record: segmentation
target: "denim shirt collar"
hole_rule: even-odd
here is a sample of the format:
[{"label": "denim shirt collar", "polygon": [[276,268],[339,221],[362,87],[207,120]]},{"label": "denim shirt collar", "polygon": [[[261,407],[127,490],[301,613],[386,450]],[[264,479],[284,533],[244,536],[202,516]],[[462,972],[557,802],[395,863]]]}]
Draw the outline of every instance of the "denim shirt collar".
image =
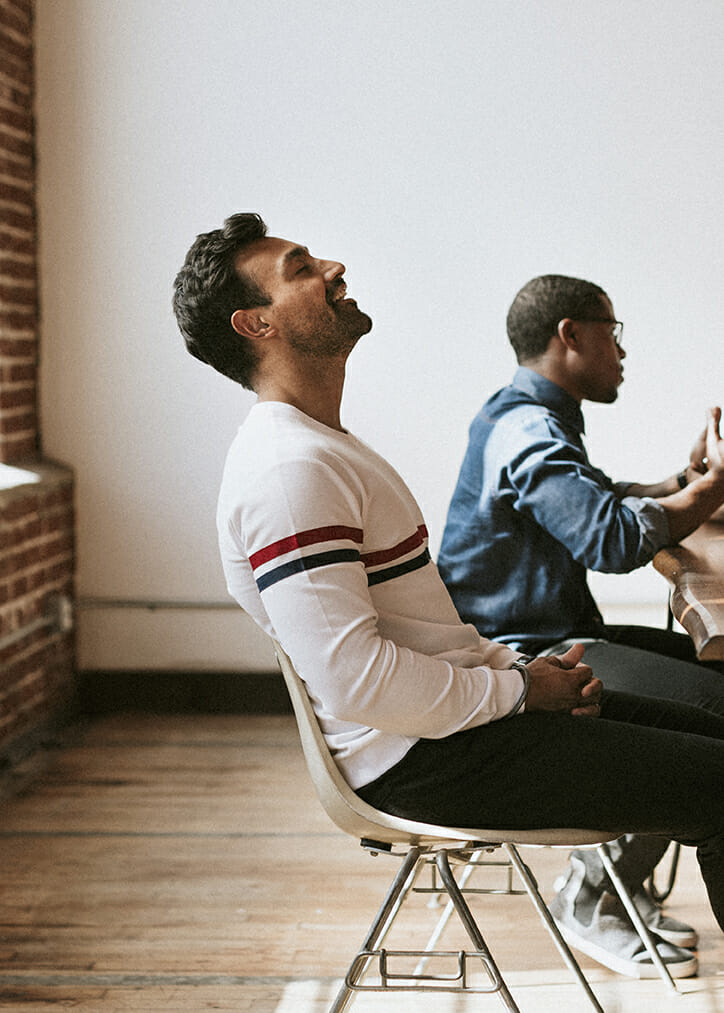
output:
[{"label": "denim shirt collar", "polygon": [[529,368],[521,366],[515,372],[512,386],[533,397],[536,401],[550,409],[579,434],[585,434],[585,422],[580,406],[576,400],[562,388],[535,371]]}]

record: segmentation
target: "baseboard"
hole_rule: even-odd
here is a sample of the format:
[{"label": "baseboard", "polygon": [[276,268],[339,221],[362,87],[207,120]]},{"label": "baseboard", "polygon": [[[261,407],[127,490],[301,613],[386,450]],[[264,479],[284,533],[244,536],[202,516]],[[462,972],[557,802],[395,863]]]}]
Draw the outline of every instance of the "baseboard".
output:
[{"label": "baseboard", "polygon": [[78,673],[78,689],[82,714],[92,715],[131,710],[155,713],[238,713],[268,714],[291,713],[292,708],[282,676],[279,672],[269,673],[138,671],[113,670],[109,671],[82,671]]}]

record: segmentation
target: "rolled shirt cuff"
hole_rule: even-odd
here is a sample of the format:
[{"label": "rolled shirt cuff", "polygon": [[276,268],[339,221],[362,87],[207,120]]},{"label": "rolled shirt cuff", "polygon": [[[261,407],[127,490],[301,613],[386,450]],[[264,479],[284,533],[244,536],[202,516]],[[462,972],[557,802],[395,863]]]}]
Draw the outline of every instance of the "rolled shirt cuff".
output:
[{"label": "rolled shirt cuff", "polygon": [[621,500],[622,504],[635,513],[639,522],[640,532],[639,565],[648,562],[659,549],[666,545],[671,544],[671,538],[668,517],[665,509],[657,500],[650,497],[640,497],[626,496]]}]

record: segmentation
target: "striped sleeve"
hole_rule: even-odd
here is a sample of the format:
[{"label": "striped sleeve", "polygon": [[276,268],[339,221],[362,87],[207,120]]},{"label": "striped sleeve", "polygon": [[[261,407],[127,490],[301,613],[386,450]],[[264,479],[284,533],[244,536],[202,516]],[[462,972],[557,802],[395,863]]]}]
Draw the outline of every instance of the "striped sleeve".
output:
[{"label": "striped sleeve", "polygon": [[426,526],[421,525],[407,538],[388,548],[361,554],[359,548],[363,542],[363,529],[341,525],[327,525],[292,533],[251,553],[249,559],[259,592],[298,573],[340,563],[361,562],[365,568],[368,586],[374,586],[418,569],[430,563]]},{"label": "striped sleeve", "polygon": [[[506,715],[520,696],[521,675],[488,669],[486,658],[510,653],[496,644],[478,652],[473,667],[466,646],[479,638],[460,622],[428,553],[428,532],[411,495],[386,497],[379,483],[365,485],[348,469],[317,458],[277,462],[254,476],[236,510],[226,515],[221,528],[225,546],[235,539],[249,579],[258,592],[270,632],[286,649],[324,716],[397,736],[437,738]],[[398,643],[397,632],[409,643],[429,639],[447,653],[456,643],[467,660],[466,667]],[[232,590],[235,564],[228,547],[224,553]]]}]

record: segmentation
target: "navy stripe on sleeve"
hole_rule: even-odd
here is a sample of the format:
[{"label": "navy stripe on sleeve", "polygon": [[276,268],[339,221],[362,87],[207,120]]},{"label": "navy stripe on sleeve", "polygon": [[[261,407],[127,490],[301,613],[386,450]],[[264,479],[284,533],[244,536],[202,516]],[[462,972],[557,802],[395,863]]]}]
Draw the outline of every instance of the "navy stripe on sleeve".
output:
[{"label": "navy stripe on sleeve", "polygon": [[352,549],[338,549],[296,558],[269,571],[256,579],[257,586],[260,592],[277,582],[297,573],[335,563],[346,562],[357,562],[360,558],[359,551]]},{"label": "navy stripe on sleeve", "polygon": [[423,567],[430,562],[430,554],[427,548],[420,555],[394,566],[368,574],[368,585],[371,586],[390,580]]}]

